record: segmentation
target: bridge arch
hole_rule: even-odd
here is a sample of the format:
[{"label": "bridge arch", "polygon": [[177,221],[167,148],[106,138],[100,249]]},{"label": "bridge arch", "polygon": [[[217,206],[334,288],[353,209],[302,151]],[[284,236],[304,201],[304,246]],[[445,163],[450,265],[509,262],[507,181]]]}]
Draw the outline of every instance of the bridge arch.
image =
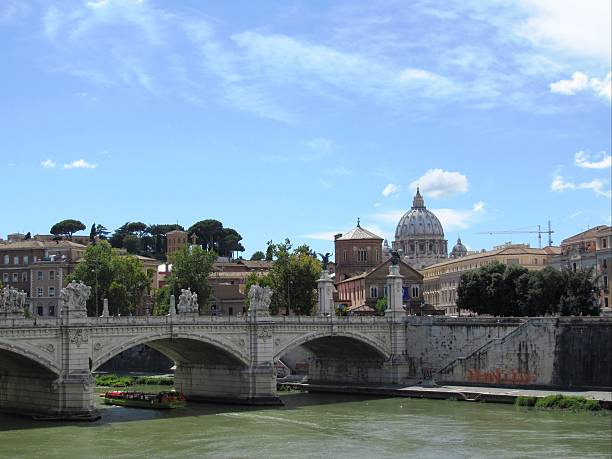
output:
[{"label": "bridge arch", "polygon": [[[29,346],[11,344],[0,341],[0,375],[4,372],[9,372],[13,369],[17,369],[21,372],[27,372],[31,371],[35,374],[41,370],[56,376],[60,374],[60,369],[57,363],[43,354],[45,351],[41,349],[39,350]],[[46,352],[51,353],[56,352],[52,345],[48,345]]]},{"label": "bridge arch", "polygon": [[390,359],[390,353],[377,341],[371,338],[361,334],[346,331],[332,332],[327,331],[309,333],[298,337],[283,346],[275,352],[274,361],[280,358],[284,355],[301,346],[303,346],[317,354],[323,354],[327,349],[328,355],[340,358],[348,356],[355,359],[355,353],[364,355],[371,359],[382,360],[386,361]]},{"label": "bridge arch", "polygon": [[109,348],[103,349],[100,355],[95,356],[95,347],[92,362],[92,370],[95,370],[108,361],[122,352],[138,345],[146,345],[160,352],[177,363],[199,363],[233,365],[231,366],[245,367],[249,365],[248,359],[234,344],[227,341],[222,341],[209,336],[183,332],[157,333],[153,335],[140,335],[124,340]]}]

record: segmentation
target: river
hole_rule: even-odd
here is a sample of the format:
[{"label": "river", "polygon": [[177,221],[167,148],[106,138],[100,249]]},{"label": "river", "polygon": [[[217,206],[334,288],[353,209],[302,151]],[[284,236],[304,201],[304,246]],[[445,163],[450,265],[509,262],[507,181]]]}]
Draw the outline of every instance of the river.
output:
[{"label": "river", "polygon": [[[132,457],[153,458],[240,457],[259,458],[276,457],[355,458],[394,457],[443,458],[504,458],[525,457],[541,458],[612,457],[612,416],[605,414],[550,412],[535,411],[508,405],[399,398],[372,398],[327,394],[287,394],[282,396],[285,407],[251,408],[240,406],[190,403],[186,409],[167,411],[145,410],[101,405],[102,420],[91,423],[68,423],[42,422],[0,414],[0,457],[15,458],[123,458]],[[158,390],[150,386],[144,390]]]}]

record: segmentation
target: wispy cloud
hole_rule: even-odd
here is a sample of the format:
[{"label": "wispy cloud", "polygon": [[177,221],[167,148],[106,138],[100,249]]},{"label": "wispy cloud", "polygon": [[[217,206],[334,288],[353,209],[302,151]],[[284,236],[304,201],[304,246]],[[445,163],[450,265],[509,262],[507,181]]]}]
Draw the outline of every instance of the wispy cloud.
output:
[{"label": "wispy cloud", "polygon": [[398,192],[399,191],[399,187],[392,183],[388,183],[382,191],[382,196],[387,197]]},{"label": "wispy cloud", "polygon": [[411,189],[415,189],[418,185],[422,192],[433,198],[449,197],[458,194],[467,192],[468,188],[468,181],[466,176],[458,172],[451,172],[440,169],[430,169],[422,176],[410,184]]},{"label": "wispy cloud", "polygon": [[580,92],[591,91],[609,102],[612,97],[612,85],[611,81],[612,73],[608,73],[606,77],[603,80],[598,78],[590,78],[585,74],[581,72],[573,72],[571,79],[560,80],[549,85],[551,92],[566,95],[574,95]]},{"label": "wispy cloud", "polygon": [[592,190],[596,195],[608,198],[612,198],[612,191],[608,187],[606,190],[607,182],[599,179],[594,179],[588,182],[577,183],[567,180],[558,174],[554,178],[551,184],[551,191],[556,192],[562,192],[566,190]]},{"label": "wispy cloud", "polygon": [[603,151],[597,155],[593,155],[593,157],[591,160],[591,155],[582,151],[576,153],[574,158],[576,166],[583,168],[590,169],[604,169],[612,167],[612,156]]},{"label": "wispy cloud", "polygon": [[47,169],[56,167],[56,162],[48,158],[46,159],[40,163],[42,167]]},{"label": "wispy cloud", "polygon": [[321,231],[319,232],[315,232],[307,234],[301,236],[299,237],[316,240],[330,241],[334,241],[334,237],[336,234],[343,233],[340,231]]},{"label": "wispy cloud", "polygon": [[83,159],[78,159],[80,160],[75,160],[69,163],[65,163],[63,166],[64,169],[94,169],[98,167],[97,164],[90,163]]}]

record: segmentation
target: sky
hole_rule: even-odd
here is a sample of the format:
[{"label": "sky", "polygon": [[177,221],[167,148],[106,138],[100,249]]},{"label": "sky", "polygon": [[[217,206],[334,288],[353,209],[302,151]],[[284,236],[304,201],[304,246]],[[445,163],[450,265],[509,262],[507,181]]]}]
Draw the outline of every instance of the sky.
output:
[{"label": "sky", "polygon": [[478,234],[494,231],[532,231],[551,220],[554,243],[590,227],[611,222],[611,16],[609,0],[427,1],[207,1],[111,0],[69,1],[1,0],[0,5],[0,185],[2,195],[0,237],[13,232],[47,233],[55,222],[68,218],[103,224],[112,231],[127,221],[190,224],[212,217],[242,233],[246,258],[272,240],[308,244],[318,252],[333,252],[333,234],[349,231],[360,217],[362,226],[392,241],[397,221],[410,207],[418,184],[428,207],[441,219],[450,248],[459,236],[471,250],[489,249],[505,241],[538,245],[536,233]]}]

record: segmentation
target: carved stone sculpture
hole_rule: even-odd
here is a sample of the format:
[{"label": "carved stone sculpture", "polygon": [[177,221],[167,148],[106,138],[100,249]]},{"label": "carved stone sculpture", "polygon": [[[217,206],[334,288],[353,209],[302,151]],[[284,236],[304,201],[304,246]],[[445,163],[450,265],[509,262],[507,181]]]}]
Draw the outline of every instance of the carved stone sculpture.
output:
[{"label": "carved stone sculpture", "polygon": [[253,318],[255,315],[262,316],[268,316],[272,295],[272,290],[268,287],[262,287],[258,285],[254,285],[250,287],[248,295],[250,302],[250,308],[249,312]]},{"label": "carved stone sculpture", "polygon": [[189,313],[194,313],[198,312],[198,298],[197,293],[193,292],[189,289],[181,289],[181,293],[179,299],[178,309],[180,314]]},{"label": "carved stone sculpture", "polygon": [[66,287],[61,290],[60,296],[60,300],[62,304],[62,309],[65,311],[86,311],[86,303],[91,294],[91,288],[82,282],[72,281]]},{"label": "carved stone sculpture", "polygon": [[18,290],[9,286],[3,288],[0,291],[0,313],[8,314],[25,315],[25,309],[27,297],[26,292]]}]

